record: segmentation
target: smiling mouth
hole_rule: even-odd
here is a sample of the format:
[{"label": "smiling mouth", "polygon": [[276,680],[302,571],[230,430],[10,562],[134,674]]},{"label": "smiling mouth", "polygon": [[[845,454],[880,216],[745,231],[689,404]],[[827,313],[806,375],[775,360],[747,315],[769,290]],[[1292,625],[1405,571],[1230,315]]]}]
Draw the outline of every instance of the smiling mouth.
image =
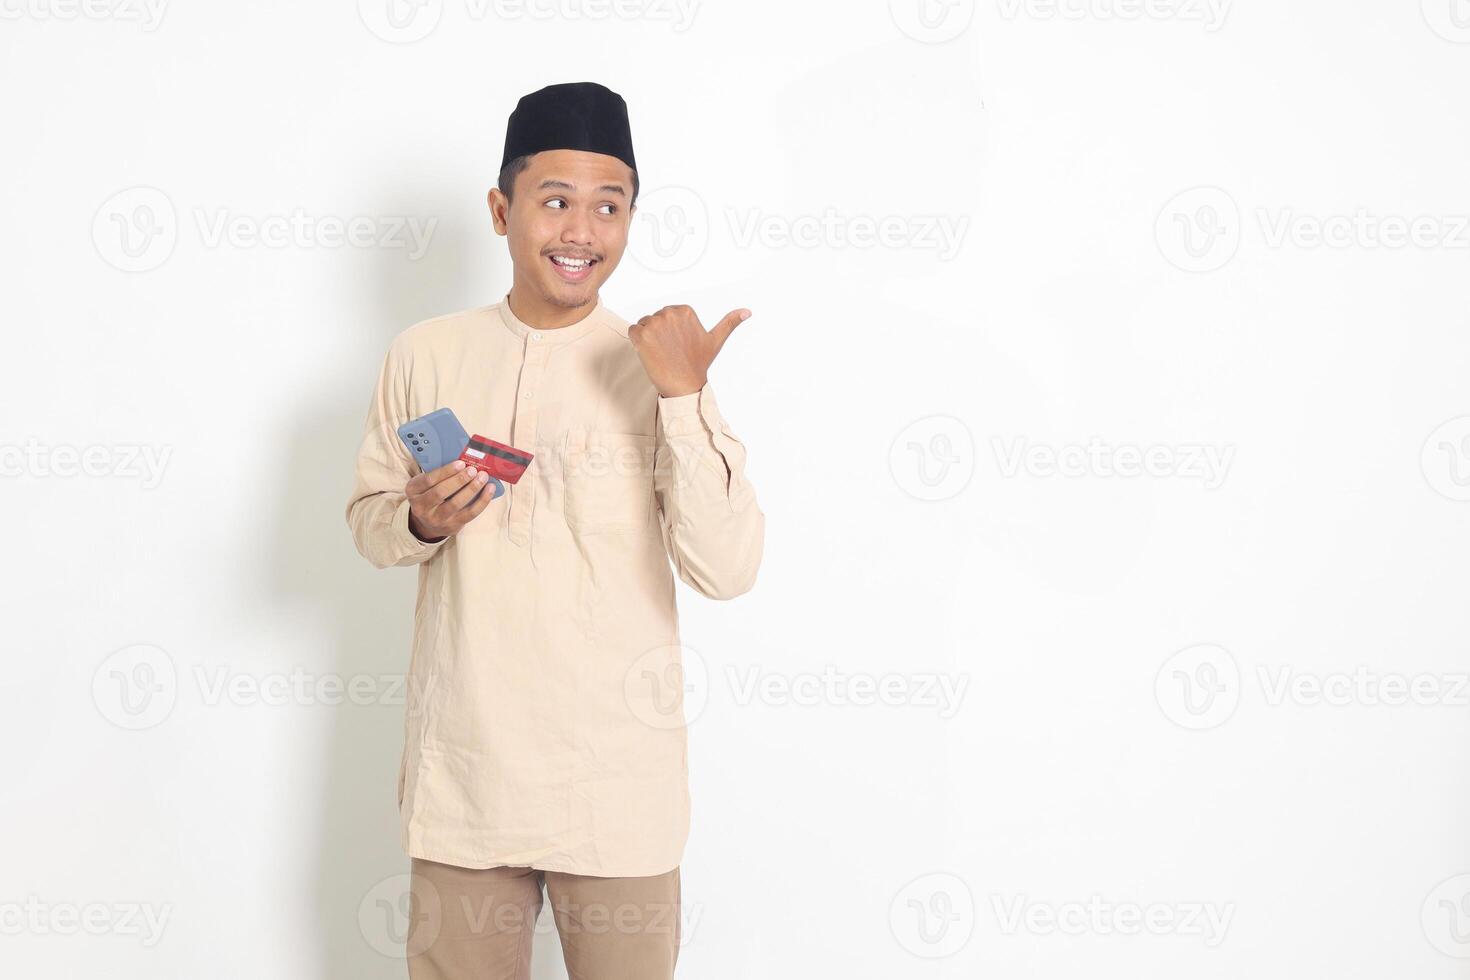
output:
[{"label": "smiling mouth", "polygon": [[573,282],[581,282],[590,276],[592,268],[599,262],[595,259],[577,258],[557,255],[549,256],[549,260],[559,276],[566,281]]}]

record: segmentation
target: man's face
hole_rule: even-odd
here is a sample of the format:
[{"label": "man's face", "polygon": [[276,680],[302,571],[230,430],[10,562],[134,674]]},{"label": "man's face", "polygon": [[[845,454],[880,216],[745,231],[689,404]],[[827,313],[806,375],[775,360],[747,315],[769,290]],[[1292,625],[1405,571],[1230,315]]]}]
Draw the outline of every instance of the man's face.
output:
[{"label": "man's face", "polygon": [[595,301],[600,288],[619,263],[627,243],[631,217],[632,171],[625,163],[609,155],[573,150],[548,150],[531,155],[528,167],[516,177],[511,203],[499,189],[491,190],[489,201],[497,233],[507,236],[517,282],[551,305],[574,309]]}]

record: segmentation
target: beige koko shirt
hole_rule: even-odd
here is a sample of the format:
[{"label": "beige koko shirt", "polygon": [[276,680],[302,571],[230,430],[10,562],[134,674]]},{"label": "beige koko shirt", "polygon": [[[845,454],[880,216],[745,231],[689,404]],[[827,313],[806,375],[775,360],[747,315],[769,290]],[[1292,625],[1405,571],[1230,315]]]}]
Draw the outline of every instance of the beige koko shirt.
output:
[{"label": "beige koko shirt", "polygon": [[[673,571],[702,595],[726,599],[750,590],[763,552],[764,517],[744,472],[745,450],[721,416],[710,388],[672,399],[658,396],[627,337],[628,324],[601,304],[571,327],[540,331],[518,320],[502,303],[418,323],[391,342],[370,408],[346,515],[358,550],[377,567],[418,564],[419,573],[399,795],[402,843],[408,855],[474,869],[509,864],[602,877],[661,875],[680,863],[689,827],[686,739]],[[398,425],[442,407],[450,407],[467,430],[536,454],[520,481],[457,534],[439,543],[422,543],[410,532],[404,486],[419,469],[396,435]]]}]

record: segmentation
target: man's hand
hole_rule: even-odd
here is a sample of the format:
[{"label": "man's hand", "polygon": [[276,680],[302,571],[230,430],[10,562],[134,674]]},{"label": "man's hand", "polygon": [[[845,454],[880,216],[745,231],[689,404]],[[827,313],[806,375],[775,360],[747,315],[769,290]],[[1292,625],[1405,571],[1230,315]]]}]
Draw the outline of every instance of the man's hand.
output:
[{"label": "man's hand", "polygon": [[699,391],[706,384],[708,368],[736,326],[752,315],[748,309],[738,309],[728,314],[710,331],[706,331],[692,309],[686,305],[666,306],[656,313],[642,318],[630,327],[628,334],[650,380],[662,397],[674,397]]},{"label": "man's hand", "polygon": [[490,479],[485,473],[469,468],[459,459],[426,473],[421,473],[409,480],[404,490],[410,505],[409,528],[414,535],[427,543],[435,542],[455,533],[485,510],[494,493],[481,493]]}]

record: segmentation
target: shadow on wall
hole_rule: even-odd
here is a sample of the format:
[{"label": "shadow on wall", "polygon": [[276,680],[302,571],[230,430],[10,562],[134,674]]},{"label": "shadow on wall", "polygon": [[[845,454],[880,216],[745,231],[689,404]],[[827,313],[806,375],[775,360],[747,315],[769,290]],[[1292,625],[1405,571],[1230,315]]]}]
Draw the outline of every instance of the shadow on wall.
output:
[{"label": "shadow on wall", "polygon": [[[357,553],[344,517],[353,464],[380,361],[394,335],[421,319],[496,301],[510,286],[509,262],[490,225],[482,200],[427,190],[384,195],[383,214],[437,217],[428,249],[416,260],[400,249],[376,249],[324,286],[352,325],[340,361],[343,369],[304,394],[288,458],[280,469],[281,517],[270,575],[271,588],[291,604],[317,611],[334,648],[318,669],[341,679],[346,692],[355,679],[369,695],[335,707],[326,746],[302,746],[304,753],[326,749],[318,808],[302,818],[319,820],[315,859],[314,921],[302,927],[319,938],[315,977],[361,980],[407,976],[401,950],[406,925],[408,857],[401,850],[396,796],[398,768],[403,745],[404,713],[417,568],[375,569]],[[560,952],[553,933],[537,936],[536,978],[559,977]]]}]

